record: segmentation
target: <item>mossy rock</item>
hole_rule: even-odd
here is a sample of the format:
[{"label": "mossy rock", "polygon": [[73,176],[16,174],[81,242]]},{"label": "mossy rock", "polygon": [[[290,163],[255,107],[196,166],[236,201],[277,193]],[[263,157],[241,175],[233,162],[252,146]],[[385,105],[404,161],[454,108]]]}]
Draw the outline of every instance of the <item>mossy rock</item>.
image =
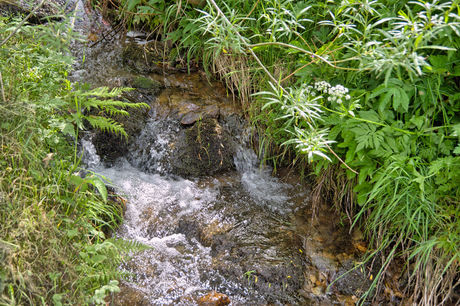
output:
[{"label": "mossy rock", "polygon": [[157,81],[147,77],[142,76],[138,76],[133,79],[132,83],[132,87],[140,89],[151,90],[155,92],[156,93],[158,93],[163,86],[160,82]]},{"label": "mossy rock", "polygon": [[171,160],[172,172],[183,177],[196,177],[210,175],[228,170],[234,168],[233,157],[236,146],[227,131],[222,128],[216,119],[210,118],[206,118],[198,121],[190,128],[183,130],[179,136]]},{"label": "mossy rock", "polygon": [[[132,138],[137,136],[142,131],[149,116],[149,109],[141,108],[137,109],[133,108],[128,110],[130,116],[113,116],[114,120],[120,123],[124,128],[128,136],[127,140],[118,135],[116,135],[106,132],[96,131],[93,141],[97,154],[101,157],[103,162],[111,166],[115,160],[127,154],[129,144]],[[151,105],[154,97],[149,95],[144,95],[140,92],[132,91],[125,94],[125,98],[134,103],[141,102],[145,102]]]},{"label": "mossy rock", "polygon": [[155,47],[154,42],[142,45],[132,42],[127,44],[123,50],[122,55],[123,64],[125,65],[135,72],[139,73],[144,74],[155,72],[162,73],[162,67],[158,64],[163,62],[162,56]]}]

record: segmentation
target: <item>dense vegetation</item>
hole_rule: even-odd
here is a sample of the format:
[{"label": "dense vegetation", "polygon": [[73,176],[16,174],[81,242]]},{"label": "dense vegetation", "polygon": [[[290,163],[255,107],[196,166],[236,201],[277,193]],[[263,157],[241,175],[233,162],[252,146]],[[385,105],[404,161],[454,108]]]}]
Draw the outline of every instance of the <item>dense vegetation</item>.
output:
[{"label": "dense vegetation", "polygon": [[[170,41],[170,63],[200,64],[210,73],[222,78],[234,94],[238,96],[260,135],[259,152],[271,165],[290,163],[316,174],[316,194],[330,200],[348,217],[352,225],[364,228],[371,244],[365,262],[376,257],[382,262],[379,274],[373,276],[373,287],[362,296],[362,301],[378,292],[387,268],[395,258],[403,259],[409,300],[432,306],[444,303],[460,281],[460,143],[460,1],[404,1],[384,0],[362,1],[225,0],[191,1],[153,0],[92,0],[105,14],[112,8],[115,16],[128,27],[136,27],[151,31],[157,38]],[[107,294],[118,289],[116,279],[122,276],[115,269],[121,258],[122,242],[105,239],[120,220],[122,207],[107,191],[102,181],[93,174],[81,172],[77,141],[81,130],[90,126],[124,135],[123,128],[107,116],[126,113],[127,104],[116,100],[123,90],[89,89],[66,80],[73,61],[67,49],[70,39],[76,39],[65,22],[49,23],[45,26],[22,26],[10,39],[4,39],[18,28],[19,20],[1,17],[0,22],[0,257],[3,263],[0,272],[0,304],[31,304],[68,302],[73,304],[102,303]]]},{"label": "dense vegetation", "polygon": [[266,1],[220,0],[195,1],[141,0],[122,0],[118,1],[92,1],[104,11],[111,7],[115,9],[121,21],[129,27],[143,28],[172,43],[173,48],[169,50],[170,62],[201,63],[208,72],[219,75],[242,102],[259,132],[261,154],[274,165],[287,161],[305,168],[307,163],[317,176],[317,194],[332,198],[336,206],[348,215],[353,226],[363,226],[372,245],[366,260],[378,255],[381,262],[380,273],[375,276],[371,289],[363,295],[362,300],[376,293],[387,268],[394,258],[403,258],[408,291],[413,301],[429,305],[443,304],[459,281],[460,239],[460,115],[460,30],[459,1],[399,1],[389,0],[357,1],[316,1],[270,0]]},{"label": "dense vegetation", "polygon": [[123,90],[102,88],[90,90],[78,84],[71,84],[66,77],[73,63],[67,48],[71,39],[77,39],[66,22],[19,26],[19,21],[10,17],[0,17],[0,254],[0,305],[37,305],[46,304],[63,305],[102,304],[109,293],[119,290],[117,280],[122,274],[116,270],[124,252],[130,245],[121,241],[106,238],[121,220],[123,204],[110,195],[101,179],[91,173],[83,173],[79,167],[81,157],[76,148],[79,131],[90,126],[125,135],[121,126],[109,118],[109,114],[126,114],[126,107],[144,107],[144,104],[130,104],[115,100]]}]

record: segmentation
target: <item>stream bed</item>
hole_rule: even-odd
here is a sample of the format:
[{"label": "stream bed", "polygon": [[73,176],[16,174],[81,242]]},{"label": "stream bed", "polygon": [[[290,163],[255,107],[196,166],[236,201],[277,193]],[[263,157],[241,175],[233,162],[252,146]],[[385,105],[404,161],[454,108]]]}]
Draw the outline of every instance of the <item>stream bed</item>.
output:
[{"label": "stream bed", "polygon": [[369,284],[367,271],[354,271],[333,283],[339,276],[354,266],[365,246],[361,232],[356,231],[351,235],[333,210],[326,206],[318,208],[316,217],[312,218],[309,185],[287,169],[280,169],[275,177],[270,166],[260,167],[260,161],[251,148],[251,132],[238,105],[227,93],[222,84],[209,81],[200,71],[189,74],[165,68],[158,56],[157,45],[140,32],[118,33],[97,15],[79,2],[76,9],[75,29],[88,39],[86,43],[75,43],[73,50],[79,60],[71,77],[75,81],[86,82],[96,86],[128,86],[136,88],[124,98],[134,102],[147,102],[152,108],[148,111],[134,114],[123,122],[130,137],[128,143],[98,132],[87,133],[81,144],[87,168],[103,176],[127,202],[123,223],[116,233],[117,237],[142,243],[150,248],[133,254],[132,258],[119,267],[131,276],[121,282],[121,292],[112,298],[113,305],[257,305],[263,304],[286,305],[352,305]]}]

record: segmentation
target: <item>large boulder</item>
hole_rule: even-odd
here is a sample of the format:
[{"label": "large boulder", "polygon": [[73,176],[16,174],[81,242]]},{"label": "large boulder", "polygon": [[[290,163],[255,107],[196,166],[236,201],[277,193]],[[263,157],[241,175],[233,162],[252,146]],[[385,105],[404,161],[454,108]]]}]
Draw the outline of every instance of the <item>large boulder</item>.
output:
[{"label": "large boulder", "polygon": [[226,130],[224,130],[217,120],[213,118],[205,118],[198,121],[190,128],[182,130],[175,145],[171,158],[172,173],[186,177],[210,175],[233,168],[233,157],[235,150],[235,145],[232,139]]}]

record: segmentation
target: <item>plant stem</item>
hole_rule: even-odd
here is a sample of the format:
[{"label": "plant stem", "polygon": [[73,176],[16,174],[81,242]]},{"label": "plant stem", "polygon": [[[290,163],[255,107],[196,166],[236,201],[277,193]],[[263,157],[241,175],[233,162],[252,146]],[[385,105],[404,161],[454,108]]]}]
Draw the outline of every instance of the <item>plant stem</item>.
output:
[{"label": "plant stem", "polygon": [[3,100],[6,104],[6,99],[5,95],[3,81],[2,74],[0,71],[0,84],[2,95]]},{"label": "plant stem", "polygon": [[339,69],[351,70],[360,71],[360,69],[349,68],[341,67],[335,65],[323,57],[315,53],[296,46],[294,45],[289,44],[280,42],[265,42],[261,43],[253,44],[249,45],[250,49],[257,47],[274,45],[276,46],[280,46],[290,48],[301,52],[306,54],[310,56],[314,59],[317,58],[324,62],[328,65],[334,68]]},{"label": "plant stem", "polygon": [[346,164],[332,149],[326,142],[325,145],[336,158],[351,171],[356,174],[359,175],[359,173]]}]

